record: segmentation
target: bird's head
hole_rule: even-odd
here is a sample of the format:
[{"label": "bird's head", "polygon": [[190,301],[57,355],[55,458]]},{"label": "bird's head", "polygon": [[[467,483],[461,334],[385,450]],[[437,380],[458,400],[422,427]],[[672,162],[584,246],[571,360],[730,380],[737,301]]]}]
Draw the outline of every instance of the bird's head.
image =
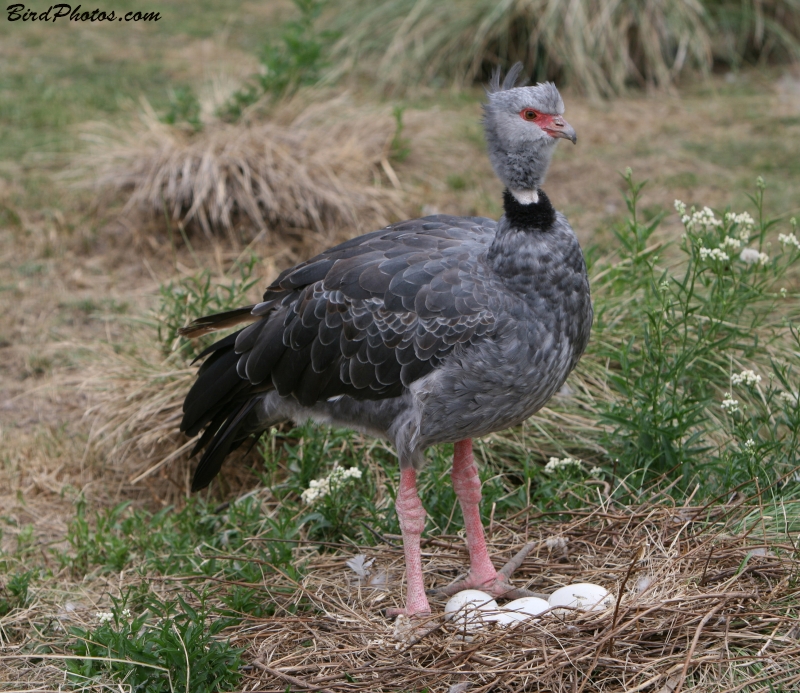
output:
[{"label": "bird's head", "polygon": [[511,69],[501,85],[499,71],[495,72],[487,92],[488,101],[484,105],[484,124],[490,161],[497,175],[521,203],[528,203],[537,201],[536,188],[543,183],[556,144],[561,137],[576,143],[577,139],[574,129],[563,119],[564,103],[556,87],[551,83],[540,83],[534,86],[514,87],[523,65],[517,62]]}]

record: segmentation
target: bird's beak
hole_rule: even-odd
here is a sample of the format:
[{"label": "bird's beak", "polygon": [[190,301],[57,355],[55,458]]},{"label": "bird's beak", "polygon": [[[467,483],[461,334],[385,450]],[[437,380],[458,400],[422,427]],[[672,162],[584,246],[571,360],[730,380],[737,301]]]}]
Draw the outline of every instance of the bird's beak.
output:
[{"label": "bird's beak", "polygon": [[573,127],[560,116],[555,116],[544,130],[554,138],[563,138],[571,140],[575,145],[577,142],[577,136]]}]

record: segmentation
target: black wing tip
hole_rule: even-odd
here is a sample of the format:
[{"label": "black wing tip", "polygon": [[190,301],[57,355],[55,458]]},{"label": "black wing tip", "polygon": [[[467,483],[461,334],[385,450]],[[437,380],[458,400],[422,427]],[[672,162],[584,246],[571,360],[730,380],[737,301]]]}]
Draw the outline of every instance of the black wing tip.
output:
[{"label": "black wing tip", "polygon": [[[257,397],[248,400],[236,407],[232,407],[230,413],[223,423],[217,430],[194,471],[191,488],[192,493],[206,488],[219,473],[227,456],[254,433],[246,431],[244,436],[240,435],[241,430],[247,421],[247,417],[258,401]],[[192,452],[193,455],[201,447],[206,435],[204,434]]]}]

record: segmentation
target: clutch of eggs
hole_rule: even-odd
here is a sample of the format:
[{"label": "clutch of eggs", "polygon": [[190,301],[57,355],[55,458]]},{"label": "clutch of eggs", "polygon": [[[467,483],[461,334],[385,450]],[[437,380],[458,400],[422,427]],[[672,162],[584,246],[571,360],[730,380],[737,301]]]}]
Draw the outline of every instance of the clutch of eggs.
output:
[{"label": "clutch of eggs", "polygon": [[604,587],[590,583],[580,583],[563,587],[551,594],[547,601],[536,597],[525,597],[511,601],[500,608],[492,596],[479,590],[464,590],[454,595],[445,605],[445,617],[460,629],[475,630],[491,623],[496,623],[501,626],[510,626],[558,607],[570,607],[584,611],[602,611],[614,605],[614,598]]}]

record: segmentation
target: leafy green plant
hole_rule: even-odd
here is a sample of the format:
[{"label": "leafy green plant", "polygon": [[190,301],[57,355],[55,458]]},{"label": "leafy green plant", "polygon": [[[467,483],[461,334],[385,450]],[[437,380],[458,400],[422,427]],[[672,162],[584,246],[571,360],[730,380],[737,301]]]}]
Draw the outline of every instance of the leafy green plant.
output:
[{"label": "leafy green plant", "polygon": [[191,127],[192,131],[196,132],[202,129],[202,123],[200,119],[200,103],[193,89],[189,86],[180,86],[169,91],[169,106],[167,110],[161,118],[162,122],[172,125],[182,124],[186,124]]},{"label": "leafy green plant", "polygon": [[[366,520],[382,529],[386,505],[375,504],[376,488],[370,471],[365,469],[360,454],[359,436],[348,430],[317,426],[308,423],[283,434],[273,430],[262,441],[260,450],[265,464],[265,481],[280,500],[281,509],[285,511],[284,517],[298,516],[298,526],[309,540],[340,541],[344,539],[373,541],[373,537],[364,533],[361,523]],[[381,456],[376,459],[382,465],[386,459]]]},{"label": "leafy green plant", "polygon": [[[600,418],[608,426],[601,442],[610,451],[617,474],[626,477],[628,485],[639,487],[662,475],[680,479],[679,490],[701,481],[708,495],[761,475],[772,479],[797,465],[798,422],[792,408],[796,391],[789,358],[797,345],[797,333],[791,326],[798,316],[786,301],[787,290],[781,286],[800,254],[795,235],[779,235],[782,249],[775,253],[766,237],[776,222],[763,217],[764,184],[761,180],[752,198],[757,218],[727,210],[719,216],[708,208],[688,210],[676,201],[685,229],[678,248],[684,260],[674,260],[668,244],[650,242],[661,216],[644,223],[637,212],[643,183],[634,183],[630,170],[625,174],[629,219],[615,232],[620,245],[620,260],[602,269],[594,283],[596,314],[592,345],[586,359],[607,364],[607,381],[614,395],[601,403]],[[762,375],[769,378],[769,385],[761,387]],[[776,406],[781,396],[785,405]]]},{"label": "leafy green plant", "polygon": [[403,116],[405,108],[401,106],[395,106],[393,109],[393,116],[395,120],[395,132],[390,147],[390,158],[395,161],[400,163],[406,160],[411,153],[410,144],[410,140],[402,135],[404,129]]},{"label": "leafy green plant", "polygon": [[67,533],[67,540],[72,550],[68,552],[56,552],[56,557],[75,574],[81,576],[86,574],[93,565],[104,566],[106,570],[117,572],[125,567],[130,557],[131,547],[128,539],[124,536],[121,524],[121,517],[129,504],[123,503],[113,508],[95,514],[94,527],[87,516],[85,499],[80,498],[76,505],[76,514],[69,526]]},{"label": "leafy green plant", "polygon": [[266,43],[262,48],[260,56],[262,72],[252,77],[247,85],[233,94],[229,100],[220,110],[220,115],[229,120],[238,119],[244,110],[266,95],[270,95],[275,99],[293,92],[299,87],[315,83],[326,65],[324,55],[325,49],[335,35],[329,31],[317,31],[315,25],[325,2],[321,0],[292,0],[300,15],[299,19],[287,22],[282,28],[280,43]]},{"label": "leafy green plant", "polygon": [[91,682],[99,682],[105,677],[142,693],[164,693],[183,690],[201,693],[235,689],[240,680],[241,650],[217,636],[230,623],[224,619],[209,620],[209,611],[202,596],[194,593],[200,605],[194,607],[180,594],[173,600],[161,601],[151,595],[140,614],[133,614],[125,598],[114,600],[113,611],[97,613],[98,626],[91,628],[72,627],[69,632],[75,639],[70,646],[77,658],[66,660],[69,681],[82,687]]},{"label": "leafy green plant", "polygon": [[[228,578],[248,582],[258,582],[270,566],[295,575],[300,575],[292,563],[291,544],[297,533],[298,525],[290,516],[281,515],[276,519],[265,517],[261,504],[257,499],[245,498],[230,505],[225,512],[214,512],[203,500],[195,499],[178,511],[170,507],[153,514],[144,509],[135,509],[124,503],[97,512],[91,517],[87,514],[85,501],[81,498],[76,505],[76,514],[67,531],[68,550],[58,550],[53,553],[62,566],[69,568],[77,577],[96,569],[105,572],[117,572],[135,563],[141,571],[162,574],[224,575]],[[249,540],[257,535],[275,541],[251,544]],[[219,558],[236,554],[238,561]]]},{"label": "leafy green plant", "polygon": [[27,604],[29,587],[31,581],[35,574],[34,570],[16,571],[7,577],[4,584],[0,583],[0,618],[17,608],[22,608]]}]

